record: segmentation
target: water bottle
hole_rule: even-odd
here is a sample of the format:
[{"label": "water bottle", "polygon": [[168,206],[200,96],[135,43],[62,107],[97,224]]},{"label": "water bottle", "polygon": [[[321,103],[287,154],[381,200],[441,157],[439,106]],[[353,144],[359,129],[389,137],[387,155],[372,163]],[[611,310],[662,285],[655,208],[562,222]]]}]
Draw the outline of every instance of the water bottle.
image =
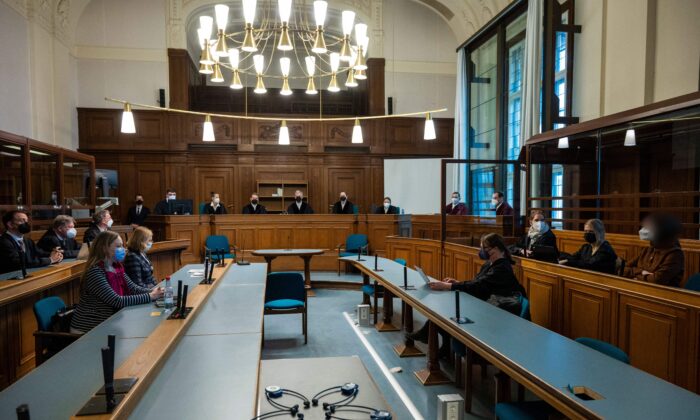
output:
[{"label": "water bottle", "polygon": [[403,207],[401,210],[401,215],[404,215],[405,213]]},{"label": "water bottle", "polygon": [[173,307],[174,302],[173,295],[173,288],[171,284],[170,277],[171,276],[167,276],[165,280],[164,301],[164,306],[166,311],[170,311]]}]

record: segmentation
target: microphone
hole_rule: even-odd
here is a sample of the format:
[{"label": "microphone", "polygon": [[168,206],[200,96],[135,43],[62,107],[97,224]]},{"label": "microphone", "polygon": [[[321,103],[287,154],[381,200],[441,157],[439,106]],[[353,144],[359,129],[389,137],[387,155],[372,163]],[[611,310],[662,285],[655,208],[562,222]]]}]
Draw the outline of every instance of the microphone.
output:
[{"label": "microphone", "polygon": [[455,289],[455,317],[451,317],[451,320],[455,321],[458,324],[464,324],[473,323],[473,321],[468,318],[464,317],[461,317],[460,304],[460,298],[459,291]]},{"label": "microphone", "polygon": [[178,289],[177,302],[176,311],[175,309],[174,313],[179,313],[181,307],[182,293],[182,288],[183,284],[182,280],[178,280]]},{"label": "microphone", "polygon": [[211,284],[213,281],[213,273],[214,265],[213,260],[212,262],[209,266],[209,270],[207,279],[207,284]]},{"label": "microphone", "polygon": [[357,261],[366,261],[360,257],[362,257],[362,251],[364,247],[362,246],[361,245],[358,249],[358,254]]},{"label": "microphone", "polygon": [[20,257],[21,273],[21,279],[25,279],[27,277],[26,264],[26,253],[22,250],[20,249],[19,253]]},{"label": "microphone", "polygon": [[[207,284],[208,282],[209,262],[209,257],[210,256],[206,255],[204,261],[204,277],[202,282],[203,284]],[[205,252],[208,253],[208,252],[209,251]]]},{"label": "microphone", "polygon": [[238,262],[237,264],[241,266],[250,265],[250,262],[246,261],[244,257],[245,241],[245,239],[243,239],[242,243],[241,254],[241,258]]},{"label": "microphone", "polygon": [[404,274],[403,279],[404,285],[404,289],[408,289],[407,278],[407,268],[408,267],[404,266]]},{"label": "microphone", "polygon": [[113,374],[114,376],[114,364],[112,359],[110,355],[110,347],[103,347],[101,350],[102,355],[103,373],[105,385],[104,384],[105,392],[105,401],[107,410],[110,411],[116,405],[114,397]]},{"label": "microphone", "polygon": [[184,285],[183,291],[182,304],[181,308],[180,309],[180,318],[185,318],[187,314],[187,301],[188,285]]},{"label": "microphone", "polygon": [[378,254],[375,253],[375,263],[374,270],[375,272],[382,271],[384,271],[378,268]]}]

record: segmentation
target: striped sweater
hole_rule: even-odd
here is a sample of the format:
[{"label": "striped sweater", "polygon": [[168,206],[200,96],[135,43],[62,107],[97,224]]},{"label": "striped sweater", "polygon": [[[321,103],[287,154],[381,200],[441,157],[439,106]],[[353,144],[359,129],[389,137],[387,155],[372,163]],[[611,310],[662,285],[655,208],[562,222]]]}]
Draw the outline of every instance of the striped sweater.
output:
[{"label": "striped sweater", "polygon": [[124,274],[126,282],[130,295],[124,296],[119,296],[108,283],[105,270],[96,265],[89,268],[83,284],[79,303],[74,313],[71,323],[72,328],[86,333],[124,307],[147,303],[151,302],[150,289],[138,286],[132,282],[128,275]]}]

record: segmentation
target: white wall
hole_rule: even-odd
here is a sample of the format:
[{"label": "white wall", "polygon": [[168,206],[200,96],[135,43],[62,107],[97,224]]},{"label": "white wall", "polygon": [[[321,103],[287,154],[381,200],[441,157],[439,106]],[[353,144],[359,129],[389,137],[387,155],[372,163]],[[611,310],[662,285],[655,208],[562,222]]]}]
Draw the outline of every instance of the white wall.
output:
[{"label": "white wall", "polygon": [[[384,159],[384,195],[392,198],[392,204],[401,208],[407,214],[434,214],[439,213],[441,208],[440,199],[440,183],[441,159],[429,158],[431,159]],[[447,196],[454,191],[452,173],[453,166],[447,166],[446,191]]]},{"label": "white wall", "polygon": [[31,99],[30,76],[27,70],[29,66],[28,29],[27,21],[19,14],[4,3],[0,2],[0,52],[3,58],[0,62],[0,130],[9,132],[24,136],[32,136]]}]

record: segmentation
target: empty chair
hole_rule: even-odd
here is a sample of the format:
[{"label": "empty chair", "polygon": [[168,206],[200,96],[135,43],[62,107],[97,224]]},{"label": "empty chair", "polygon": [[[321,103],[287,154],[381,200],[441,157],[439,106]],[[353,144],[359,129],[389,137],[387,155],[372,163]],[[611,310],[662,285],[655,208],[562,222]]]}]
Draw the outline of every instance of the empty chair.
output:
[{"label": "empty chair", "polygon": [[54,355],[80,337],[80,335],[69,333],[70,318],[73,310],[65,311],[66,307],[62,299],[56,296],[52,296],[40,300],[35,303],[33,308],[38,328],[34,333],[35,341],[35,362],[37,367]]},{"label": "empty chair", "polygon": [[[265,296],[264,315],[271,315],[302,314],[302,330],[304,337],[304,344],[308,343],[307,316],[307,293],[305,288],[304,279],[300,273],[290,272],[279,272],[275,273],[270,273],[267,277],[267,282]],[[263,340],[264,338],[264,324],[263,326]]]},{"label": "empty chair", "polygon": [[368,239],[367,235],[363,234],[353,234],[348,236],[346,240],[345,246],[343,249],[343,244],[339,244],[337,248],[338,250],[338,276],[340,276],[341,261],[340,258],[348,256],[358,255],[360,253],[367,255],[368,253]]},{"label": "empty chair", "polygon": [[604,341],[586,337],[581,337],[574,340],[577,342],[600,352],[618,360],[629,365],[630,361],[628,355],[621,349],[615,346]]},{"label": "empty chair", "polygon": [[700,273],[698,273],[691,275],[687,280],[685,285],[685,289],[690,290],[696,291],[700,291]]},{"label": "empty chair", "polygon": [[205,244],[205,250],[209,250],[212,251],[212,259],[217,263],[219,259],[215,251],[223,249],[224,251],[224,258],[229,259],[233,258],[233,254],[231,252],[231,247],[227,237],[223,235],[211,235],[206,238]]},{"label": "empty chair", "polygon": [[207,214],[206,210],[207,202],[200,202],[198,207],[199,209],[199,214],[201,215],[205,215]]}]

